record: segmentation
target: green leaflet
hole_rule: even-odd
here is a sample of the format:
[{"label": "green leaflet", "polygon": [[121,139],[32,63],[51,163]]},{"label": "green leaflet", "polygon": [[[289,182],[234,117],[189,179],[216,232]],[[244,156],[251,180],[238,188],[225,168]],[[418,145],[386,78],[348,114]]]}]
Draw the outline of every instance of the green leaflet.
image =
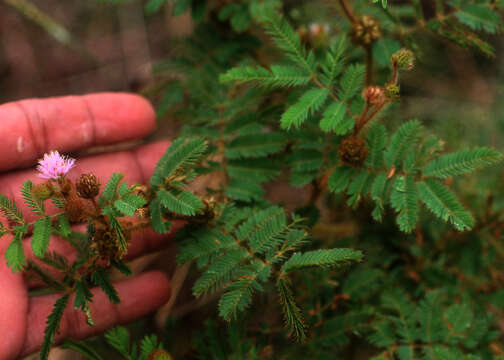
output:
[{"label": "green leaflet", "polygon": [[353,118],[345,116],[347,107],[345,103],[341,102],[335,102],[329,106],[324,113],[322,120],[320,122],[320,128],[325,132],[333,132],[339,135],[344,135],[350,131],[355,125],[355,121]]},{"label": "green leaflet", "polygon": [[277,153],[284,149],[287,141],[286,136],[280,133],[267,133],[260,136],[256,134],[252,135],[245,135],[239,136],[230,142],[226,149],[225,154],[229,159],[250,158],[258,158]]},{"label": "green leaflet", "polygon": [[226,189],[226,195],[232,199],[249,202],[262,199],[264,195],[264,191],[262,187],[259,183],[255,182],[256,179],[232,179],[229,183]]},{"label": "green leaflet", "polygon": [[401,176],[396,178],[390,197],[391,204],[398,214],[397,219],[397,224],[402,231],[409,233],[415,229],[418,218],[418,194],[415,179],[409,176],[405,177]]},{"label": "green leaflet", "polygon": [[224,83],[230,82],[241,83],[253,83],[259,86],[276,88],[301,86],[309,83],[311,79],[307,73],[294,66],[272,65],[271,71],[261,67],[238,67],[230,70],[225,74],[221,75],[220,81]]},{"label": "green leaflet", "polygon": [[116,198],[117,194],[117,189],[119,185],[119,181],[120,182],[124,176],[124,175],[117,173],[113,173],[113,174],[107,183],[103,193],[102,193],[106,200],[112,201]]},{"label": "green leaflet", "polygon": [[152,200],[149,206],[149,212],[153,229],[158,233],[163,234],[169,232],[170,224],[164,221],[162,208],[161,201],[157,198]]},{"label": "green leaflet", "polygon": [[379,123],[374,123],[369,131],[367,138],[367,145],[369,150],[369,154],[366,160],[366,166],[376,169],[382,169],[384,161],[383,158],[383,151],[386,147],[388,138],[387,133],[385,126]]},{"label": "green leaflet", "polygon": [[425,179],[425,182],[418,182],[417,185],[419,196],[426,206],[430,210],[437,216],[443,220],[452,224],[458,231],[470,230],[474,225],[474,219],[470,213],[466,210],[464,208],[451,192],[439,182],[433,179]]},{"label": "green leaflet", "polygon": [[120,304],[120,299],[116,290],[112,284],[110,280],[109,276],[105,269],[99,268],[91,274],[91,279],[95,285],[99,286],[107,296],[112,303],[116,304]]},{"label": "green leaflet", "polygon": [[446,178],[474,171],[494,164],[503,160],[503,155],[493,149],[485,147],[479,147],[481,148],[470,149],[466,149],[455,153],[444,155],[430,162],[424,167],[423,172],[424,176],[431,176],[443,179]]},{"label": "green leaflet", "polygon": [[182,171],[187,167],[194,165],[200,160],[207,148],[205,140],[197,138],[191,139],[179,138],[173,142],[159,161],[153,174],[150,182],[153,187],[157,187],[161,185],[165,179],[173,175],[178,171]]},{"label": "green leaflet", "polygon": [[286,274],[292,271],[312,267],[329,267],[346,265],[352,262],[360,262],[363,258],[363,254],[359,251],[351,249],[331,249],[327,250],[321,249],[323,250],[316,250],[304,253],[294,253],[290,259],[286,261],[282,267],[282,273]]},{"label": "green leaflet", "polygon": [[190,192],[186,191],[170,190],[160,189],[157,194],[160,200],[162,205],[168,210],[178,214],[184,215],[193,216],[199,212],[203,208],[203,204],[199,198]]},{"label": "green leaflet", "polygon": [[49,355],[50,350],[54,337],[57,332],[59,328],[60,322],[69,299],[69,295],[67,294],[58,299],[55,303],[52,311],[48,318],[46,323],[47,325],[44,331],[44,337],[42,346],[40,352],[40,360],[47,360]]},{"label": "green leaflet", "polygon": [[34,227],[31,244],[33,252],[38,258],[44,257],[46,251],[48,246],[51,233],[51,219],[48,217],[43,217],[35,222]]},{"label": "green leaflet", "polygon": [[389,144],[384,153],[385,165],[389,168],[399,165],[401,161],[406,155],[408,150],[412,148],[418,141],[421,135],[422,126],[418,120],[412,120],[403,124],[392,136]]},{"label": "green leaflet", "polygon": [[344,191],[347,187],[351,179],[357,172],[353,167],[344,166],[342,167],[337,167],[331,174],[328,181],[328,187],[331,192],[338,193]]},{"label": "green leaflet", "polygon": [[316,67],[313,53],[308,53],[301,43],[298,35],[287,22],[287,21],[274,11],[264,16],[264,24],[265,28],[275,42],[278,47],[284,51],[286,56],[294,63],[300,67],[309,74],[314,73]]},{"label": "green leaflet", "polygon": [[0,195],[0,212],[1,212],[9,219],[14,221],[18,223],[22,223],[24,220],[22,212],[21,212],[13,201],[9,199],[5,196],[1,194]]},{"label": "green leaflet", "polygon": [[305,122],[309,115],[318,111],[324,104],[330,92],[328,89],[312,88],[302,95],[298,102],[288,108],[281,117],[281,127],[284,129],[289,129],[293,127],[297,128]]},{"label": "green leaflet", "polygon": [[246,241],[250,244],[251,250],[258,253],[261,253],[280,244],[284,239],[284,237],[288,229],[285,212],[282,208],[276,207],[271,207],[271,208],[255,213],[237,229],[236,235],[239,240]]},{"label": "green leaflet", "polygon": [[129,193],[131,194],[126,194],[122,196],[117,200],[114,203],[115,208],[125,215],[129,216],[133,216],[137,210],[146,204],[146,200],[142,197],[138,195]]},{"label": "green leaflet", "polygon": [[364,84],[365,66],[361,64],[353,64],[348,67],[345,71],[341,79],[340,86],[341,88],[338,94],[339,98],[343,101],[351,98],[362,88]]},{"label": "green leaflet", "polygon": [[38,216],[44,216],[45,213],[44,202],[34,197],[33,190],[33,183],[29,180],[24,182],[23,182],[21,190],[22,196],[26,205]]},{"label": "green leaflet", "polygon": [[15,235],[7,249],[5,253],[5,257],[7,264],[12,270],[12,272],[21,271],[26,265],[26,260],[23,248],[22,241],[25,232],[21,230],[17,231]]},{"label": "green leaflet", "polygon": [[482,4],[475,4],[462,7],[455,15],[458,19],[460,21],[474,30],[483,30],[490,33],[496,33],[500,29],[501,25],[501,19],[500,15],[489,7]]},{"label": "green leaflet", "polygon": [[286,325],[292,338],[293,338],[297,341],[304,341],[306,337],[307,326],[305,322],[304,317],[301,310],[295,301],[288,279],[284,278],[280,278],[277,282],[277,288],[283,310]]}]

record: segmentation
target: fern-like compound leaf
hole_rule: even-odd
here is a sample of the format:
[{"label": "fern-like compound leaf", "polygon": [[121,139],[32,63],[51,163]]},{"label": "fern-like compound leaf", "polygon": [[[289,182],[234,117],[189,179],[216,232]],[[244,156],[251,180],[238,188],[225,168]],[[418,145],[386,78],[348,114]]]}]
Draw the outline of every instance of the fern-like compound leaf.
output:
[{"label": "fern-like compound leaf", "polygon": [[365,66],[361,64],[353,64],[348,67],[343,74],[340,84],[341,89],[338,94],[339,98],[343,101],[351,98],[362,88],[364,84]]},{"label": "fern-like compound leaf", "polygon": [[50,349],[55,336],[58,330],[65,309],[69,299],[69,295],[67,294],[57,300],[54,305],[53,309],[48,318],[46,323],[46,327],[44,331],[44,337],[40,353],[40,360],[47,360],[49,355]]},{"label": "fern-like compound leaf", "polygon": [[182,171],[186,168],[195,164],[200,161],[203,154],[207,148],[207,144],[205,140],[197,138],[192,139],[180,138],[173,142],[159,161],[152,177],[151,178],[151,184],[154,188],[160,186],[165,180],[179,171]]},{"label": "fern-like compound leaf", "polygon": [[286,135],[279,133],[267,133],[260,136],[255,134],[253,135],[245,135],[239,136],[232,140],[227,147],[225,153],[226,156],[231,159],[250,158],[258,158],[277,153],[284,149],[287,142]]},{"label": "fern-like compound leaf", "polygon": [[466,149],[455,153],[444,155],[428,163],[423,170],[423,175],[435,177],[443,179],[470,172],[495,164],[503,159],[503,155],[493,149],[485,147],[480,147],[473,149]]},{"label": "fern-like compound leaf", "polygon": [[414,177],[409,176],[405,177],[401,176],[396,178],[390,197],[391,204],[398,214],[397,219],[397,223],[400,229],[405,232],[408,233],[412,232],[416,226],[418,219],[418,213],[419,209],[418,204],[418,194]]},{"label": "fern-like compound leaf", "polygon": [[419,196],[426,206],[435,215],[443,220],[452,224],[458,231],[470,230],[474,225],[474,219],[470,212],[466,210],[449,190],[438,181],[433,179],[425,179],[425,182],[417,182],[417,185]]},{"label": "fern-like compound leaf", "polygon": [[275,12],[271,12],[265,16],[265,28],[279,48],[284,51],[287,57],[309,74],[314,73],[316,66],[314,57],[312,53],[308,53],[302,44],[297,33],[292,28],[285,19]]},{"label": "fern-like compound leaf", "polygon": [[4,214],[8,219],[16,222],[20,224],[23,223],[24,220],[22,212],[18,208],[15,203],[2,194],[0,194],[0,212]]},{"label": "fern-like compound leaf", "polygon": [[177,214],[184,215],[193,216],[197,213],[203,208],[203,204],[199,198],[189,191],[181,191],[169,190],[162,189],[158,191],[158,197],[165,208],[170,211]]},{"label": "fern-like compound leaf", "polygon": [[263,87],[280,88],[302,86],[308,84],[311,80],[310,76],[306,74],[306,72],[294,66],[275,65],[271,66],[271,71],[261,67],[253,67],[249,66],[245,67],[238,67],[230,70],[225,74],[220,77],[220,81],[224,83],[230,82],[241,83],[252,83]]},{"label": "fern-like compound leaf", "polygon": [[146,200],[140,196],[135,194],[129,193],[122,196],[117,200],[114,203],[115,208],[123,214],[129,216],[133,216],[137,210],[146,204]]},{"label": "fern-like compound leaf", "polygon": [[458,11],[457,11],[455,15],[459,21],[476,31],[481,30],[494,34],[500,29],[502,24],[502,20],[500,14],[496,12],[489,7],[482,4],[471,4],[463,7]]},{"label": "fern-like compound leaf", "polygon": [[37,257],[44,257],[49,243],[51,232],[51,219],[48,217],[43,217],[35,222],[34,227],[31,244],[33,252]]},{"label": "fern-like compound leaf", "polygon": [[297,128],[305,122],[309,115],[318,111],[324,104],[330,92],[328,89],[320,88],[312,88],[302,95],[298,102],[288,108],[281,117],[281,124],[282,128],[287,129],[293,127]]},{"label": "fern-like compound leaf", "polygon": [[389,144],[384,153],[385,165],[389,168],[394,166],[398,166],[406,155],[409,149],[411,149],[418,141],[421,135],[422,126],[418,120],[412,120],[403,124],[392,136]]},{"label": "fern-like compound leaf", "polygon": [[346,265],[352,262],[360,262],[363,258],[363,253],[357,250],[341,248],[334,249],[323,249],[311,251],[303,253],[294,253],[289,260],[284,263],[281,270],[283,274],[285,274],[295,270],[317,267],[332,267]]},{"label": "fern-like compound leaf", "polygon": [[104,196],[106,200],[112,201],[116,199],[117,195],[117,190],[120,182],[124,176],[123,174],[117,173],[113,173],[113,174],[107,183],[105,188],[103,192],[103,196]]},{"label": "fern-like compound leaf", "polygon": [[44,202],[41,200],[34,197],[33,190],[33,183],[29,180],[24,182],[23,182],[21,190],[22,196],[26,205],[38,216],[43,216],[45,213]]},{"label": "fern-like compound leaf", "polygon": [[101,268],[95,270],[91,275],[91,281],[96,285],[100,287],[107,296],[112,303],[116,304],[120,304],[120,299],[117,292],[112,283],[108,274],[105,269]]},{"label": "fern-like compound leaf", "polygon": [[287,278],[280,278],[277,282],[277,288],[284,315],[285,323],[291,337],[297,341],[303,342],[306,338],[307,327],[302,311],[295,301],[289,282]]},{"label": "fern-like compound leaf", "polygon": [[354,127],[355,121],[352,117],[345,116],[346,110],[346,104],[342,102],[333,102],[325,111],[322,119],[320,122],[320,127],[322,131],[327,132],[333,132],[338,135],[344,135],[350,131]]}]

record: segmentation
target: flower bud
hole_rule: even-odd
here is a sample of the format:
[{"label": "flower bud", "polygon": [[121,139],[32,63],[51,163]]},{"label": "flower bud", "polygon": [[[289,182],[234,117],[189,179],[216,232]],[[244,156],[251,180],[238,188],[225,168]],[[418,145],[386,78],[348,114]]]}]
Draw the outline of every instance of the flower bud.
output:
[{"label": "flower bud", "polygon": [[95,175],[91,174],[82,174],[78,180],[77,179],[76,188],[77,193],[81,198],[90,199],[96,197],[99,193],[100,184],[98,180]]},{"label": "flower bud", "polygon": [[355,137],[350,137],[342,140],[338,149],[338,154],[340,159],[346,164],[352,166],[359,166],[363,164],[369,153],[369,149],[366,147],[365,143],[362,139]]},{"label": "flower bud", "polygon": [[362,96],[365,101],[370,104],[374,104],[382,102],[382,101],[384,97],[384,90],[382,87],[378,86],[369,86],[363,90]]},{"label": "flower bud", "polygon": [[172,358],[170,355],[170,354],[163,350],[159,349],[154,351],[149,355],[148,360],[172,360]]},{"label": "flower bud", "polygon": [[36,185],[33,189],[33,195],[38,199],[43,201],[49,199],[53,194],[54,193],[52,185],[49,183],[43,183]]},{"label": "flower bud", "polygon": [[394,64],[400,69],[404,69],[408,70],[413,68],[414,66],[414,55],[412,51],[407,49],[401,49],[392,55],[391,59],[393,64]]},{"label": "flower bud", "polygon": [[393,98],[398,96],[400,92],[400,86],[396,84],[392,83],[387,83],[385,87],[385,95],[389,98]]}]

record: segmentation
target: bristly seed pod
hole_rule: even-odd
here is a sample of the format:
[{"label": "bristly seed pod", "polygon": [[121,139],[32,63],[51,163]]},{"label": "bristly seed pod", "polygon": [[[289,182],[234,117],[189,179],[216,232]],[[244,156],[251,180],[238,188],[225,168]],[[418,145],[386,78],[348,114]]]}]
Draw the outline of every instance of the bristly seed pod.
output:
[{"label": "bristly seed pod", "polygon": [[342,140],[338,149],[338,153],[339,157],[345,164],[356,167],[362,165],[369,154],[369,150],[363,140],[359,138],[355,137],[350,137]]},{"label": "bristly seed pod", "polygon": [[67,216],[70,222],[75,223],[80,222],[85,220],[84,209],[84,204],[82,200],[73,193],[65,198],[65,204],[64,209]]},{"label": "bristly seed pod", "polygon": [[391,59],[392,63],[396,65],[398,69],[402,69],[409,70],[413,68],[414,66],[414,55],[412,51],[407,49],[401,49],[392,55]]},{"label": "bristly seed pod", "polygon": [[37,199],[42,200],[46,200],[50,198],[54,193],[54,191],[53,187],[50,183],[46,182],[47,183],[43,183],[36,185],[33,189],[33,194]]},{"label": "bristly seed pod", "polygon": [[369,104],[376,104],[382,102],[384,98],[384,93],[385,93],[383,88],[379,86],[370,86],[366,88],[363,91],[362,95],[364,100]]},{"label": "bristly seed pod", "polygon": [[92,199],[96,197],[99,193],[100,184],[97,178],[94,174],[82,174],[79,178],[76,183],[76,190],[78,195],[82,198],[88,199]]},{"label": "bristly seed pod", "polygon": [[351,34],[353,42],[358,45],[366,46],[366,47],[371,45],[377,40],[381,37],[381,33],[380,29],[379,24],[375,19],[370,16],[365,15],[360,18],[359,22],[354,25]]}]

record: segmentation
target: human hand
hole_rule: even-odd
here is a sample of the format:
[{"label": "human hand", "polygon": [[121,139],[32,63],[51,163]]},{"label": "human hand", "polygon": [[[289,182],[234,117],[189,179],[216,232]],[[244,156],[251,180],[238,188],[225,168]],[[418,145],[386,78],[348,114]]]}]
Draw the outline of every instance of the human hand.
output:
[{"label": "human hand", "polygon": [[[0,192],[16,202],[28,221],[34,221],[33,215],[23,203],[19,190],[22,182],[29,179],[36,183],[42,182],[33,170],[13,170],[32,165],[47,151],[56,150],[66,153],[98,145],[105,145],[140,138],[153,131],[155,124],[155,113],[147,101],[135,95],[103,93],[84,96],[76,96],[35,100],[28,100],[0,105],[0,132],[3,136],[0,146],[0,173]],[[4,253],[12,240],[12,235],[4,235],[0,240],[0,360],[14,359],[37,351],[41,346],[44,334],[45,322],[58,295],[47,295],[28,298],[28,290],[37,285],[27,280],[21,273],[13,273],[6,263]],[[154,310],[167,301],[170,295],[170,286],[168,278],[163,273],[150,271],[114,284],[122,301],[119,305],[112,305],[101,290],[95,289],[91,309],[95,323],[94,327],[88,326],[82,313],[68,306],[62,319],[56,342],[68,337],[80,339],[99,333],[118,324],[131,321]],[[103,184],[115,172],[122,172],[129,183],[146,183],[153,171],[156,163],[168,146],[168,141],[139,147],[130,151],[123,151],[78,159],[75,168],[67,175],[72,180],[82,173],[94,173]],[[126,259],[131,259],[159,247],[171,238],[147,231],[132,237]],[[76,256],[71,246],[60,238],[52,237],[49,248],[71,259]],[[23,241],[27,259],[36,260],[31,250],[29,237]],[[49,208],[48,213],[56,213],[56,208]]]}]

